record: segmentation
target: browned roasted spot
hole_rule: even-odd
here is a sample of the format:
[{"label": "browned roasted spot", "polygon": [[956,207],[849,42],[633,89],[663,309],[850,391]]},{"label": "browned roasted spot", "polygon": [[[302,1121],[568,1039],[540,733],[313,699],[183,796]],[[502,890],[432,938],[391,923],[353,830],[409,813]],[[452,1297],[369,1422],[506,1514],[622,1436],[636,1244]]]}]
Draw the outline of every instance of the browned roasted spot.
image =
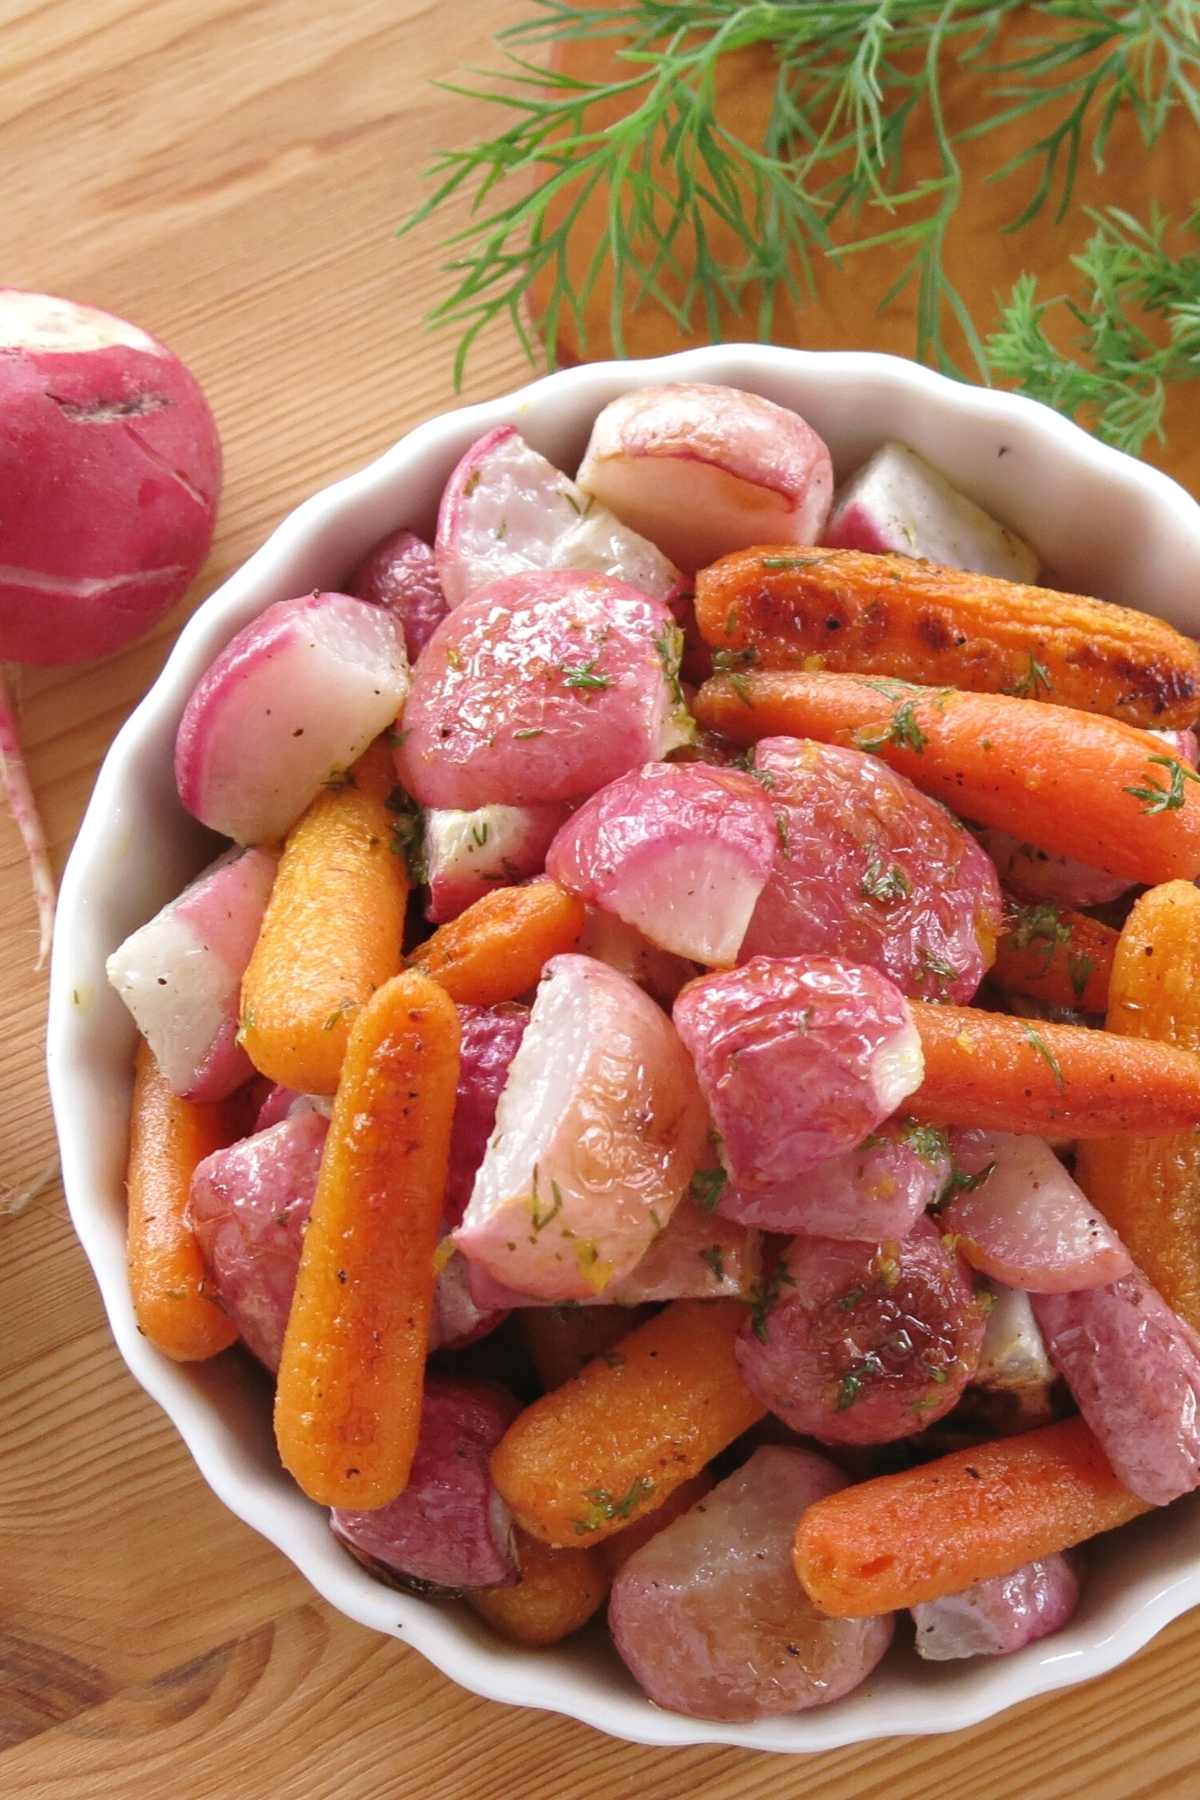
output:
[{"label": "browned roasted spot", "polygon": [[942,652],[948,650],[954,642],[954,636],[943,615],[931,609],[924,609],[916,617],[916,634],[920,641],[934,652]]},{"label": "browned roasted spot", "polygon": [[1170,661],[1137,661],[1087,641],[1073,651],[1070,660],[1076,667],[1106,672],[1123,685],[1118,706],[1127,708],[1148,706],[1156,716],[1169,707],[1194,700],[1200,695],[1200,685],[1187,670]]}]

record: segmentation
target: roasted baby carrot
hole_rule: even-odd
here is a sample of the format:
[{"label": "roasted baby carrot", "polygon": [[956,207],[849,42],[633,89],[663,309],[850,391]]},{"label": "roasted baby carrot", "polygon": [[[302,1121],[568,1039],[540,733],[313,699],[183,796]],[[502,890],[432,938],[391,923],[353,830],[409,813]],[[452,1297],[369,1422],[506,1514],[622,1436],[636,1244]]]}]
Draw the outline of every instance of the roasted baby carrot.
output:
[{"label": "roasted baby carrot", "polygon": [[607,1598],[610,1578],[598,1551],[589,1548],[554,1549],[517,1529],[517,1544],[520,1578],[514,1585],[470,1591],[465,1598],[477,1613],[501,1635],[518,1644],[543,1648],[558,1642],[586,1624]]},{"label": "roasted baby carrot", "polygon": [[831,1616],[862,1617],[897,1610],[959,1592],[980,1580],[1010,1572],[1026,1563],[1069,1548],[1152,1509],[1121,1486],[1085,1422],[1077,1417],[1032,1431],[984,1443],[904,1471],[850,1486],[814,1503],[802,1514],[795,1537],[794,1564],[799,1580],[815,1606]]},{"label": "roasted baby carrot", "polygon": [[742,1382],[733,1348],[747,1309],[739,1301],[675,1301],[578,1375],[531,1405],[514,1422],[491,1456],[493,1480],[521,1527],[558,1548],[599,1542],[655,1507],[766,1411]]},{"label": "roasted baby carrot", "polygon": [[386,803],[394,781],[390,752],[380,740],[360,759],[341,784],[318,795],[287,837],[257,943],[242,983],[240,1039],[256,1068],[274,1081],[300,1092],[334,1094],[353,1017],[378,986],[400,969],[408,880],[405,858],[393,848],[395,816]]},{"label": "roasted baby carrot", "polygon": [[[1080,1145],[1075,1176],[1092,1202],[1122,1237],[1138,1265],[1175,1311],[1200,1331],[1200,1131],[1195,1129],[1174,1135],[1106,1140]],[[1114,963],[1107,1020],[1108,1030],[1133,1038],[1155,1040],[1200,1052],[1200,892],[1189,883],[1176,882],[1148,891],[1135,905],[1121,933]]]},{"label": "roasted baby carrot", "polygon": [[1129,1133],[1152,1134],[1176,1132],[1200,1124],[1200,1055],[1171,1045],[1145,1042],[1081,1026],[1044,1023],[970,1008],[911,1002],[926,1062],[923,1083],[904,1103],[916,1116],[938,1123],[1037,1135],[1048,1131],[1080,1138]]},{"label": "roasted baby carrot", "polygon": [[1046,849],[1147,885],[1200,873],[1200,778],[1152,735],[1112,719],[1017,697],[921,687],[883,678],[849,675],[750,671],[719,675],[701,688],[694,711],[702,724],[746,745],[773,734],[807,737],[872,752],[966,819],[1005,830]]},{"label": "roasted baby carrot", "polygon": [[1138,726],[1187,727],[1200,711],[1200,646],[1157,617],[1103,601],[889,554],[767,546],[736,552],[697,574],[695,598],[697,624],[711,649],[736,656],[752,649],[762,669],[824,668],[985,692],[1011,694],[1104,714]]},{"label": "roasted baby carrot", "polygon": [[412,953],[410,963],[438,981],[459,1002],[490,1007],[515,998],[534,987],[546,962],[553,956],[572,949],[582,931],[585,914],[582,903],[552,882],[544,879],[528,885],[500,888],[482,897],[456,919],[442,926]]},{"label": "roasted baby carrot", "polygon": [[177,1361],[209,1358],[236,1341],[238,1333],[209,1291],[202,1256],[186,1216],[192,1173],[202,1158],[234,1141],[243,1125],[237,1100],[202,1106],[175,1096],[162,1076],[146,1043],[139,1039],[136,1055],[127,1177],[128,1205],[127,1251],[132,1296],[139,1329],[155,1346]]},{"label": "roasted baby carrot", "polygon": [[522,1339],[544,1390],[554,1389],[579,1373],[587,1363],[602,1355],[654,1313],[652,1307],[627,1308],[611,1305],[530,1307],[518,1314]]},{"label": "roasted baby carrot", "polygon": [[324,1505],[370,1508],[386,1505],[405,1489],[418,1435],[434,1273],[458,1072],[458,1011],[443,989],[415,971],[387,981],[364,1006],[352,1025],[279,1364],[274,1430],[282,1461],[308,1495]]},{"label": "roasted baby carrot", "polygon": [[604,1541],[597,1549],[610,1575],[614,1579],[632,1555],[709,1493],[714,1485],[713,1477],[706,1468],[673,1490],[659,1507],[647,1512],[615,1536]]},{"label": "roasted baby carrot", "polygon": [[1006,993],[1030,997],[1051,1005],[1102,1014],[1107,1006],[1109,983],[1118,934],[1110,927],[1082,913],[1049,903],[1028,904],[1009,902],[1006,927],[999,939],[991,977]]}]

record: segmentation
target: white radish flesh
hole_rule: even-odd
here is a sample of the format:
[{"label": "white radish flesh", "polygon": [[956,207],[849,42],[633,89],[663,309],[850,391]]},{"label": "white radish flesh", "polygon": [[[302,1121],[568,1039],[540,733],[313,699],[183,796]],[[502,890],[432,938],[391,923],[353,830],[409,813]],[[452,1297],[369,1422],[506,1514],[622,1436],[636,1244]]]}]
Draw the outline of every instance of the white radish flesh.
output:
[{"label": "white radish flesh", "polygon": [[1075,1559],[1054,1553],[1008,1574],[982,1581],[959,1593],[913,1607],[916,1652],[925,1660],[945,1661],[981,1655],[1006,1655],[1059,1631],[1075,1613],[1081,1589]]},{"label": "white radish flesh", "polygon": [[615,915],[599,907],[588,907],[582,932],[576,946],[578,952],[602,962],[628,976],[668,1010],[681,988],[699,972],[694,963],[665,951]]},{"label": "white radish flesh", "polygon": [[523,807],[492,805],[470,811],[432,808],[425,813],[424,840],[426,879],[430,891],[426,915],[435,924],[451,920],[486,893],[500,886],[515,884],[542,871],[549,846],[567,816],[568,806],[561,804]]}]

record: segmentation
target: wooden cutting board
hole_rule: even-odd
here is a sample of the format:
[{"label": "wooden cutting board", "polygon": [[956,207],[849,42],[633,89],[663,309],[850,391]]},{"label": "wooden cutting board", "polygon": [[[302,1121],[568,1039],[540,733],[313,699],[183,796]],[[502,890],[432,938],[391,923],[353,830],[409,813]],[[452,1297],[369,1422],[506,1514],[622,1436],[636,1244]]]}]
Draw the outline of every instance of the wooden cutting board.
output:
[{"label": "wooden cutting board", "polygon": [[[780,1796],[1069,1800],[1198,1792],[1193,1701],[1200,1667],[1200,1616],[1175,1624],[1128,1667],[1087,1688],[1029,1705],[958,1737],[866,1745],[797,1764],[718,1748],[668,1754],[617,1743],[563,1718],[496,1708],[456,1688],[415,1654],[343,1620],[207,1490],[165,1418],[131,1380],[115,1350],[55,1184],[19,1218],[0,1223],[0,1791],[7,1800],[638,1800],[776,1800]],[[319,0],[96,0],[83,7],[15,0],[0,13],[0,144],[5,172],[4,281],[66,292],[131,315],[176,345],[208,388],[226,437],[227,485],[219,539],[188,606],[213,589],[300,498],[374,455],[419,418],[450,403],[449,346],[428,341],[418,319],[444,288],[434,231],[397,245],[390,230],[418,195],[417,170],[432,146],[462,141],[483,125],[480,110],[435,92],[429,80],[489,59],[487,34],[524,14],[523,0],[478,0],[469,11],[428,0],[368,0],[336,9]],[[146,641],[100,668],[32,674],[23,682],[26,741],[56,860],[61,867],[104,750],[161,665],[187,605]],[[45,979],[33,973],[34,916],[17,835],[0,820],[0,966],[5,1026],[0,1051],[0,1177],[13,1184],[41,1171],[53,1148],[41,1053]],[[499,330],[480,347],[466,398],[503,391],[526,373],[509,333]],[[864,318],[819,341],[891,343]]]}]

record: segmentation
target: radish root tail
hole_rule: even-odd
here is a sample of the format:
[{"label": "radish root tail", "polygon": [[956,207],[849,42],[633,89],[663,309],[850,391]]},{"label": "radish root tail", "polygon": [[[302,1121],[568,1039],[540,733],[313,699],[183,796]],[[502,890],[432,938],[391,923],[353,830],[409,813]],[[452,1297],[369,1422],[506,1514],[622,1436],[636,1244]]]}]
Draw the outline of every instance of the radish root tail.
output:
[{"label": "radish root tail", "polygon": [[39,949],[36,968],[41,969],[45,964],[51,947],[57,894],[42,822],[30,782],[21,742],[15,705],[6,672],[0,667],[0,775],[13,819],[19,829],[29,863],[39,922]]}]

